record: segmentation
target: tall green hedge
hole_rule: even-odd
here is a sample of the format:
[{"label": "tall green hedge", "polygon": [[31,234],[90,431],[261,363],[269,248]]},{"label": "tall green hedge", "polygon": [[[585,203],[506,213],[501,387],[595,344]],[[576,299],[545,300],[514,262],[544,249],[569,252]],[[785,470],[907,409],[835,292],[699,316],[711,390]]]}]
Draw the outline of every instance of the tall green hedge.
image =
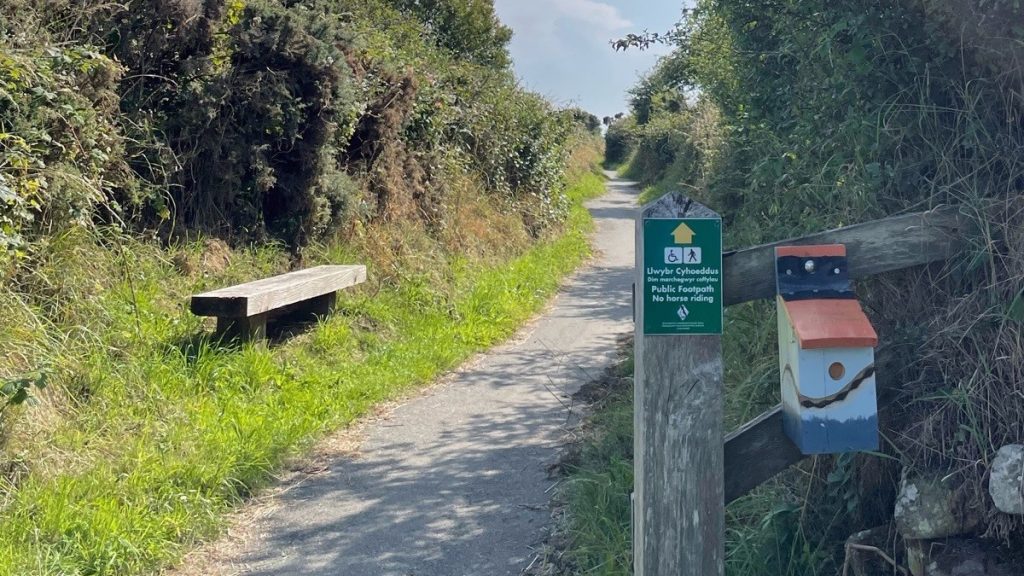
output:
[{"label": "tall green hedge", "polygon": [[[84,221],[108,220],[155,230],[166,237],[193,230],[244,240],[275,239],[295,248],[337,233],[358,219],[414,217],[434,221],[449,208],[447,195],[453,181],[468,178],[488,188],[495,199],[522,213],[527,227],[542,228],[565,215],[560,189],[566,141],[574,119],[515,85],[506,46],[511,34],[496,18],[491,2],[407,2],[380,0],[210,0],[182,2],[134,0],[124,3],[10,0],[0,10],[0,47],[6,55],[12,115],[5,116],[6,133],[39,135],[40,163],[53,172],[52,162],[69,154],[60,125],[52,120],[54,105],[66,105],[81,112],[84,129],[111,142],[75,139],[95,159],[71,169],[88,173],[79,190],[58,189],[49,178],[46,186],[16,163],[0,166],[6,185],[2,199],[13,211],[0,222],[4,243],[12,245],[69,223],[65,208]],[[94,98],[80,87],[100,81],[104,95]],[[8,139],[6,153],[15,155],[17,143]]]}]

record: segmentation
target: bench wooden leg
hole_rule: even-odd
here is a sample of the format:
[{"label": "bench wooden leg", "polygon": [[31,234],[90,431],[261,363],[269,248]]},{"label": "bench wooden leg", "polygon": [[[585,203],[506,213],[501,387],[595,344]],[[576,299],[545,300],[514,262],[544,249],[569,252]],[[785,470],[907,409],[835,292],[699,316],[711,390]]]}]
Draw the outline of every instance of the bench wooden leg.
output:
[{"label": "bench wooden leg", "polygon": [[218,317],[216,334],[220,338],[225,339],[247,341],[264,340],[267,335],[267,324],[268,320],[285,325],[314,322],[332,313],[336,305],[337,299],[337,292],[316,297],[275,311],[246,318]]},{"label": "bench wooden leg", "polygon": [[263,340],[266,336],[267,314],[262,314],[245,318],[218,317],[217,328],[217,336],[223,339],[237,339],[241,341],[248,341]]},{"label": "bench wooden leg", "polygon": [[337,301],[337,292],[333,292],[310,300],[308,309],[311,314],[321,317],[329,315],[334,311]]},{"label": "bench wooden leg", "polygon": [[270,319],[280,326],[292,326],[313,323],[333,313],[337,300],[336,293],[331,293],[306,300],[275,311],[271,315]]}]

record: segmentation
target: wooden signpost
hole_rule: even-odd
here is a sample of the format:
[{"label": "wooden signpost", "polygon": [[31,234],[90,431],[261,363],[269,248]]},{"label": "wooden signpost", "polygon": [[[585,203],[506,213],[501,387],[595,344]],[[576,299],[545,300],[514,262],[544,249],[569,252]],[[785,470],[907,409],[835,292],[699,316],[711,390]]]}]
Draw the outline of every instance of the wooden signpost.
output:
[{"label": "wooden signpost", "polygon": [[634,507],[634,573],[638,576],[721,576],[724,572],[723,374],[721,348],[723,301],[721,219],[714,211],[674,192],[642,208],[636,227],[636,283]]}]

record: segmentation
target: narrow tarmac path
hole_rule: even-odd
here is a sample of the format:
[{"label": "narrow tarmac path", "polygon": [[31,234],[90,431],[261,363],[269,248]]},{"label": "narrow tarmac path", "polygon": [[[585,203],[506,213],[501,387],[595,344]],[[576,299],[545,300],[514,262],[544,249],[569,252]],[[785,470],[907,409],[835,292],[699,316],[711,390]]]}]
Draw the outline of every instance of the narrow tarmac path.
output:
[{"label": "narrow tarmac path", "polygon": [[260,521],[259,536],[231,554],[226,573],[255,575],[382,576],[487,576],[518,575],[531,561],[550,528],[549,490],[554,483],[546,470],[556,459],[570,413],[571,395],[584,383],[600,374],[614,358],[617,337],[630,331],[636,187],[625,181],[611,180],[606,195],[587,204],[598,225],[594,236],[595,260],[567,283],[548,311],[507,344],[490,351],[431,391],[398,407],[387,418],[368,427],[358,455],[331,462],[328,470],[281,494],[272,512]]}]

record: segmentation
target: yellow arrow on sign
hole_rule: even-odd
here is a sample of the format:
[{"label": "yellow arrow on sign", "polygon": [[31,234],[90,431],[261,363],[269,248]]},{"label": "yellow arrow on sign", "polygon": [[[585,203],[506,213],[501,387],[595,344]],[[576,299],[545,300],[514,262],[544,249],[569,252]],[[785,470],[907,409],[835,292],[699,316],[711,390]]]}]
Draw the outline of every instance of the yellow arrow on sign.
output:
[{"label": "yellow arrow on sign", "polygon": [[695,235],[692,229],[685,223],[681,223],[672,233],[676,244],[691,244]]}]

